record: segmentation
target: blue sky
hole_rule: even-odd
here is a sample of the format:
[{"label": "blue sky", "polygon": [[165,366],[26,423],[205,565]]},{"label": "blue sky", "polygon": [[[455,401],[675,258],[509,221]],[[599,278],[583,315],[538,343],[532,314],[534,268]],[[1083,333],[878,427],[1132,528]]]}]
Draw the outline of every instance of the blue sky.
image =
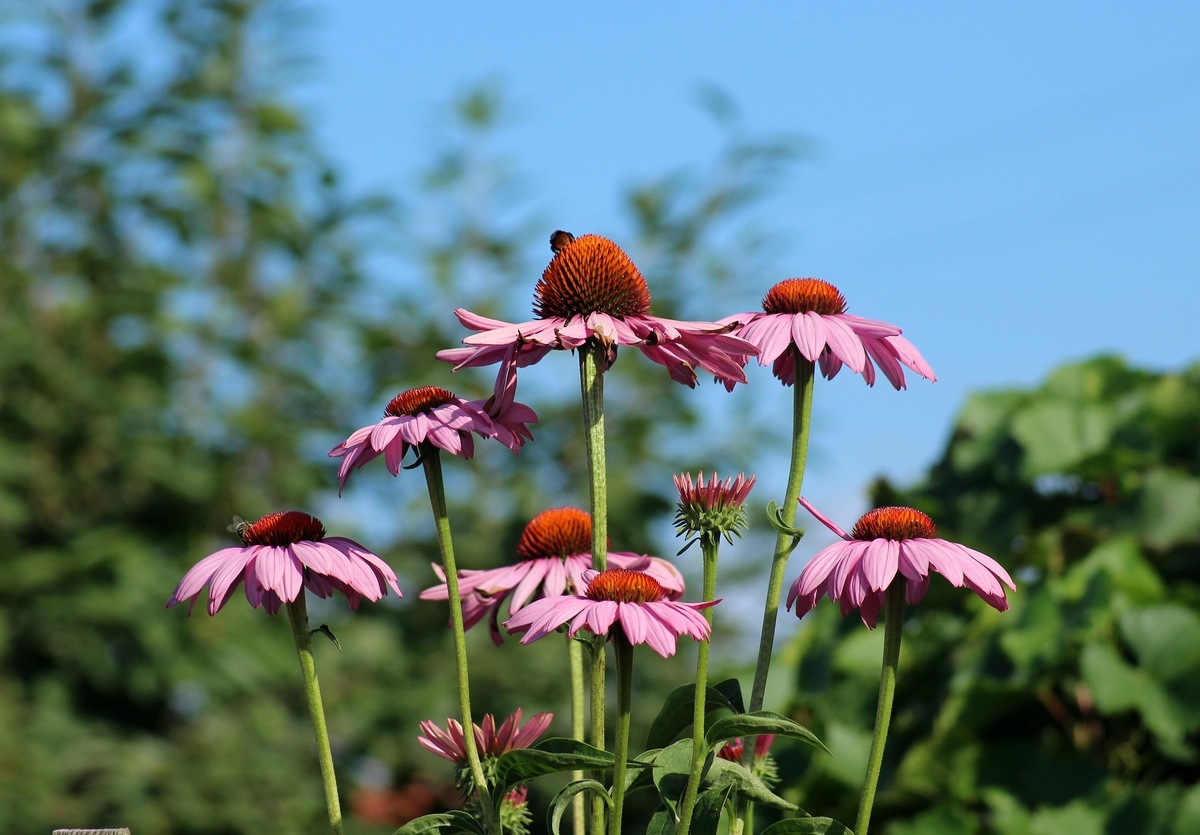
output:
[{"label": "blue sky", "polygon": [[[1101,352],[1115,352],[1138,364],[1171,370],[1199,356],[1195,324],[1200,317],[1200,5],[1189,3],[809,3],[405,4],[381,0],[319,1],[310,43],[318,66],[306,95],[324,142],[354,186],[405,193],[436,146],[438,120],[450,99],[483,79],[501,83],[513,108],[505,146],[536,176],[530,185],[553,226],[621,238],[630,229],[618,209],[621,189],[638,178],[713,158],[721,136],[695,102],[699,85],[716,85],[737,104],[747,133],[801,133],[814,148],[765,208],[783,243],[778,271],[745,288],[737,309],[753,309],[769,285],[789,276],[814,274],[840,286],[853,313],[899,324],[939,374],[936,385],[913,379],[907,392],[868,388],[846,372],[816,389],[817,451],[804,491],[846,526],[863,506],[865,484],[878,473],[909,481],[937,457],[964,396],[983,387],[1036,384],[1055,365]],[[763,369],[751,368],[752,387],[787,421],[789,396]],[[549,257],[544,237],[529,240],[530,252]],[[713,306],[713,318],[735,309]]]}]

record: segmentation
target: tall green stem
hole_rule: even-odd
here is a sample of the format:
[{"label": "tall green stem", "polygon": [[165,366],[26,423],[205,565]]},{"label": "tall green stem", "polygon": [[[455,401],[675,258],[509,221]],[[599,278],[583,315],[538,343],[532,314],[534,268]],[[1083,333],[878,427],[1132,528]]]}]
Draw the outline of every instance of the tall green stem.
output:
[{"label": "tall green stem", "polygon": [[[580,375],[584,422],[585,444],[589,474],[589,494],[592,525],[592,568],[602,572],[607,566],[607,487],[603,401],[603,373],[601,365],[603,347],[593,338],[579,348]],[[595,641],[592,646],[590,676],[591,744],[598,749],[605,749],[605,655],[603,642]],[[604,831],[604,801],[598,797],[593,797],[591,807],[591,832],[596,835]]]},{"label": "tall green stem", "polygon": [[885,624],[884,647],[880,686],[874,732],[868,761],[868,765],[855,826],[855,835],[867,835],[869,821],[879,778],[886,740],[888,734],[893,703],[904,616],[906,580],[898,576],[889,587],[886,593],[884,610]]},{"label": "tall green stem", "polygon": [[328,733],[312,650],[312,643],[306,608],[305,594],[302,589],[297,600],[286,605],[304,682],[308,708],[316,739],[320,769],[331,830],[336,835],[343,834],[342,816]]},{"label": "tall green stem", "polygon": [[[572,738],[581,742],[586,741],[585,703],[583,673],[582,644],[567,634],[565,638],[567,643],[568,652],[572,715],[571,720]],[[584,793],[578,793],[572,801],[573,832],[577,835],[585,835],[586,817]],[[572,775],[572,781],[582,780],[584,776],[583,771],[575,771]]]},{"label": "tall green stem", "polygon": [[498,832],[499,828],[474,737],[470,700],[465,635],[458,579],[447,509],[439,450],[429,442],[421,443],[419,451],[424,470],[438,537],[444,572],[446,576],[456,665],[458,694],[465,749],[469,768],[486,825],[490,831]]},{"label": "tall green stem", "polygon": [[583,406],[586,452],[589,471],[589,494],[592,523],[592,568],[603,572],[607,566],[607,485],[604,418],[603,411],[603,373],[599,364],[604,348],[593,339],[580,348],[580,371]]},{"label": "tall green stem", "polygon": [[[793,403],[793,431],[789,475],[784,499],[779,508],[781,520],[786,527],[793,528],[805,471],[809,441],[814,374],[814,363],[804,359],[796,348],[791,347],[796,373]],[[754,712],[762,709],[774,643],[778,610],[787,561],[796,543],[796,536],[779,530],[773,556],[764,611],[760,642],[749,709]]]},{"label": "tall green stem", "polygon": [[[617,708],[612,795],[613,804],[608,831],[609,835],[620,835],[621,831],[626,778],[631,710],[633,647],[617,625],[611,632],[615,651],[617,682]],[[681,834],[687,830],[680,829]]]},{"label": "tall green stem", "polygon": [[[709,641],[701,641],[699,645],[693,714],[693,741],[691,766],[676,831],[682,833],[688,833],[698,792],[705,755],[705,714],[709,649]],[[720,535],[715,533],[704,533],[700,540],[703,558],[703,602],[715,600],[716,576]],[[710,607],[702,611],[709,624],[710,635],[714,610]]]},{"label": "tall green stem", "polygon": [[[793,432],[788,480],[783,501],[779,508],[780,520],[786,528],[793,529],[806,466],[810,432],[815,363],[806,360],[793,345],[791,351],[795,369],[793,392]],[[787,561],[798,541],[798,535],[782,530],[778,530],[768,583],[758,654],[750,701],[750,711],[762,710],[773,651],[778,612]],[[753,805],[748,801],[738,801],[734,829],[736,835],[753,834]],[[755,739],[745,739],[744,758],[751,766],[755,760]]]}]

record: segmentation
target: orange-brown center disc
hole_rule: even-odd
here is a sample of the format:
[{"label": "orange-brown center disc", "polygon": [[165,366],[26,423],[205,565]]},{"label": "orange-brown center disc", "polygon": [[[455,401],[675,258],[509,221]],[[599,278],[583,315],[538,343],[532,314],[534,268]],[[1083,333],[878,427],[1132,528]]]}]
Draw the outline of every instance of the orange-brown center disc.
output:
[{"label": "orange-brown center disc", "polygon": [[844,297],[835,286],[823,280],[815,278],[792,278],[778,283],[769,290],[762,301],[763,310],[768,313],[796,314],[810,312],[815,312],[822,315],[832,315],[844,313],[846,309],[846,302]]},{"label": "orange-brown center disc", "polygon": [[644,603],[662,600],[667,595],[662,586],[650,576],[642,572],[625,569],[609,569],[596,575],[588,586],[586,596],[593,601],[609,601],[635,603]]},{"label": "orange-brown center disc", "polygon": [[393,417],[412,416],[432,409],[450,402],[454,397],[453,393],[440,387],[428,386],[405,391],[399,394],[390,401],[385,409],[385,414]]},{"label": "orange-brown center disc", "polygon": [[311,515],[296,511],[272,513],[245,527],[239,532],[244,545],[265,545],[282,547],[303,541],[318,542],[324,538],[326,532],[322,523]]},{"label": "orange-brown center disc", "polygon": [[936,527],[930,517],[915,509],[904,507],[885,507],[872,510],[862,516],[851,530],[851,538],[859,540],[888,539],[897,541],[918,538],[934,538],[936,534]]},{"label": "orange-brown center disc", "polygon": [[594,235],[584,235],[566,244],[555,254],[535,288],[534,315],[543,319],[560,317],[565,319],[600,312],[617,317],[645,314],[650,310],[650,295],[645,280],[636,266],[621,248],[608,239]]},{"label": "orange-brown center disc", "polygon": [[562,507],[544,511],[533,518],[523,530],[516,547],[517,553],[524,559],[535,559],[551,557],[563,558],[573,555],[591,553],[592,524],[590,514],[576,508]]}]

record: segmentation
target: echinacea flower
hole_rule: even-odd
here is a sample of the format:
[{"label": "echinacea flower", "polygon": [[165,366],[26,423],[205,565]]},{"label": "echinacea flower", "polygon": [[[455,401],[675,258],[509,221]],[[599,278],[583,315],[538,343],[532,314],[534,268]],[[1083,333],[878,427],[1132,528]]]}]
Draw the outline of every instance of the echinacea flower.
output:
[{"label": "echinacea flower", "polygon": [[675,655],[677,636],[685,635],[699,641],[707,641],[711,628],[700,611],[719,602],[687,603],[670,600],[664,588],[646,573],[622,569],[609,569],[603,572],[587,571],[583,576],[584,589],[580,593],[537,600],[524,607],[504,624],[511,634],[523,634],[522,644],[530,643],[566,625],[572,638],[584,627],[596,635],[611,638],[619,635],[631,645],[646,643],[663,658]]},{"label": "echinacea flower", "polygon": [[936,382],[936,376],[918,351],[902,334],[900,329],[884,322],[846,314],[846,299],[834,285],[817,278],[791,278],[774,285],[762,300],[763,312],[737,314],[720,319],[721,323],[741,323],[734,333],[757,346],[759,365],[771,363],[774,375],[787,386],[795,382],[795,357],[790,349],[794,346],[805,359],[819,363],[822,374],[831,380],[845,364],[872,386],[875,381],[875,363],[896,390],[907,388],[903,368],[907,367],[926,379]]},{"label": "echinacea flower", "polygon": [[705,369],[731,389],[736,382],[746,382],[743,366],[758,350],[748,342],[730,334],[737,323],[685,322],[650,315],[650,295],[645,279],[626,253],[612,241],[594,234],[574,238],[565,232],[554,235],[555,254],[535,288],[534,320],[517,324],[491,319],[457,308],[455,315],[464,326],[479,333],[462,339],[468,347],[439,351],[438,358],[455,364],[455,369],[513,361],[519,368],[535,363],[552,350],[574,350],[594,339],[605,348],[604,369],[612,365],[619,345],[634,346],[653,361],[666,367],[674,380],[693,388],[697,382],[696,367]]},{"label": "echinacea flower", "polygon": [[[548,728],[553,718],[553,713],[545,712],[537,714],[521,727],[522,709],[518,709],[497,728],[493,714],[485,714],[482,725],[473,724],[476,747],[481,758],[496,758],[508,751],[530,747]],[[423,735],[417,738],[418,743],[433,754],[460,765],[465,765],[468,759],[465,746],[465,740],[462,723],[455,719],[448,717],[446,731],[430,720],[423,720],[418,724]]]},{"label": "echinacea flower", "polygon": [[811,610],[822,596],[839,601],[843,616],[857,608],[865,625],[874,628],[888,588],[894,580],[906,582],[905,599],[908,604],[917,604],[927,592],[931,570],[942,575],[955,587],[968,587],[993,608],[1005,612],[1009,606],[1002,583],[1015,591],[1015,585],[1006,570],[990,557],[960,544],[936,538],[936,529],[931,519],[919,511],[904,507],[883,507],[865,513],[848,535],[801,497],[800,503],[816,518],[845,541],[828,546],[814,555],[790,589],[786,607],[796,606],[796,615],[801,617]]},{"label": "echinacea flower", "polygon": [[270,513],[252,524],[236,526],[243,546],[225,548],[202,559],[185,574],[167,603],[168,608],[189,599],[189,615],[202,588],[209,584],[208,614],[214,615],[224,606],[238,586],[244,581],[247,601],[256,608],[260,605],[274,615],[283,604],[295,602],[305,588],[324,599],[335,590],[345,595],[352,610],[357,608],[362,597],[375,602],[386,594],[388,586],[400,597],[396,575],[384,561],[355,541],[341,537],[327,537],[323,524],[311,515],[296,511]]},{"label": "echinacea flower", "polygon": [[[742,737],[735,737],[720,748],[715,756],[734,762],[742,762],[744,750],[744,743]],[[755,758],[760,759],[766,756],[775,738],[773,734],[764,734],[755,738]]]},{"label": "echinacea flower", "polygon": [[526,424],[538,422],[537,415],[531,408],[514,400],[516,379],[514,367],[507,365],[497,378],[495,394],[487,400],[466,401],[443,388],[428,386],[401,392],[386,405],[384,418],[377,423],[361,428],[329,451],[328,456],[343,459],[338,471],[339,495],[353,471],[384,453],[387,469],[397,476],[408,448],[427,442],[454,455],[470,460],[474,451],[472,432],[486,438],[494,438],[516,453],[532,435]]},{"label": "echinacea flower", "polygon": [[[517,542],[516,551],[521,560],[513,564],[493,569],[459,571],[459,593],[463,603],[464,627],[469,629],[488,615],[491,639],[498,647],[503,641],[497,621],[502,604],[511,597],[508,610],[510,616],[521,610],[530,600],[579,592],[584,588],[583,573],[591,568],[592,519],[589,513],[572,507],[561,507],[544,511],[533,518],[526,526]],[[684,580],[678,569],[665,560],[635,553],[608,551],[607,558],[608,566],[645,572],[656,580],[672,600],[681,597],[684,591]],[[448,600],[448,585],[444,583],[421,592],[420,598],[426,600]],[[441,566],[434,564],[433,569],[444,582],[445,576]]]},{"label": "echinacea flower", "polygon": [[729,477],[722,484],[714,471],[707,485],[702,471],[694,483],[690,474],[676,474],[673,478],[679,494],[675,523],[678,535],[690,536],[681,552],[703,535],[722,536],[731,544],[733,535],[741,536],[741,530],[746,527],[745,501],[756,480],[752,475],[748,480],[742,473],[735,478]]}]

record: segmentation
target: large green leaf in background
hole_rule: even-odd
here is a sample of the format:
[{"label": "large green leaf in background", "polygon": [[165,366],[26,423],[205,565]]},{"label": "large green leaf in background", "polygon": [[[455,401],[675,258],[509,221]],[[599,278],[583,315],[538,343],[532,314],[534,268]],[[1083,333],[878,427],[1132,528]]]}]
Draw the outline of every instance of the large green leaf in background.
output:
[{"label": "large green leaf in background", "polygon": [[[1038,388],[982,393],[965,403],[943,455],[920,484],[904,491],[881,481],[874,489],[874,503],[912,505],[933,515],[941,535],[986,552],[1008,567],[1018,584],[1009,613],[997,613],[966,592],[934,579],[925,601],[908,611],[891,739],[872,828],[885,833],[967,833],[1136,832],[1140,835],[1183,835],[1196,830],[1200,750],[1200,364],[1169,373],[1133,368],[1112,356],[1060,367]],[[820,606],[796,642],[794,713],[838,753],[844,748],[842,728],[869,727],[878,677],[877,635],[867,636],[857,618],[840,619],[834,607]],[[843,819],[851,818],[862,770],[808,757],[793,764],[805,772],[797,803]]]}]

